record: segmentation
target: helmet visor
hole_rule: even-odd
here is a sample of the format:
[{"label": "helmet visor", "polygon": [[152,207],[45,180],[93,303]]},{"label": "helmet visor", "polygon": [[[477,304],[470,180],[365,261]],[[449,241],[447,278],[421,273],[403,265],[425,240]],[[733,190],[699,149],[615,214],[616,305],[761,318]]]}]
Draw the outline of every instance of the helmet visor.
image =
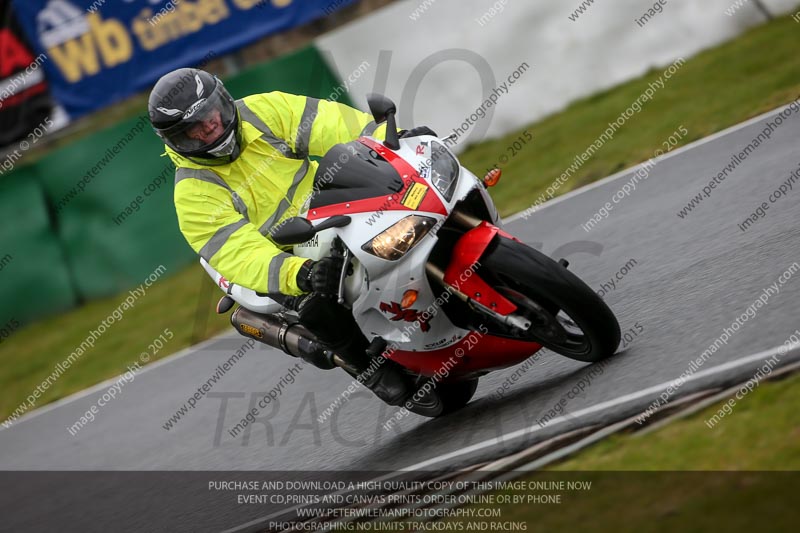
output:
[{"label": "helmet visor", "polygon": [[184,155],[199,155],[212,151],[228,138],[237,119],[236,109],[234,104],[223,87],[218,83],[211,95],[206,98],[201,98],[183,114],[183,118],[177,123],[167,128],[159,130],[159,134],[168,146],[177,152]]}]

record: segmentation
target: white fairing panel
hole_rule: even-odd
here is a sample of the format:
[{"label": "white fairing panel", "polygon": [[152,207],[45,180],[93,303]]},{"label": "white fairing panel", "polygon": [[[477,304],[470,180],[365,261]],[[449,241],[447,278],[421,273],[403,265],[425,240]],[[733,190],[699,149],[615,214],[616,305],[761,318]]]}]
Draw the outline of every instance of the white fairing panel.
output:
[{"label": "white fairing panel", "polygon": [[282,305],[268,297],[260,296],[253,290],[231,283],[202,258],[200,261],[205,270],[212,278],[220,289],[231,297],[238,303],[246,308],[259,313],[275,313],[280,311],[283,307]]}]

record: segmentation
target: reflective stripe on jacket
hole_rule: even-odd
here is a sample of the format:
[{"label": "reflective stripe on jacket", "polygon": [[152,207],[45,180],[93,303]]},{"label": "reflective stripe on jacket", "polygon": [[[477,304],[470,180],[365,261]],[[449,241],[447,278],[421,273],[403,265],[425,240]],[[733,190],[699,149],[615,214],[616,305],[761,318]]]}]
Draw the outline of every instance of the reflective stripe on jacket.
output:
[{"label": "reflective stripe on jacket", "polygon": [[269,228],[287,218],[298,215],[311,196],[314,176],[319,165],[308,156],[322,156],[335,144],[349,142],[363,134],[384,137],[385,124],[377,128],[370,115],[339,103],[278,92],[251,95],[236,102],[242,122],[242,152],[234,162],[220,166],[202,166],[166,149],[176,168],[174,199],[180,229],[190,246],[229,281],[262,293],[302,294],[296,282],[297,271],[306,260],[292,255],[266,237]]}]

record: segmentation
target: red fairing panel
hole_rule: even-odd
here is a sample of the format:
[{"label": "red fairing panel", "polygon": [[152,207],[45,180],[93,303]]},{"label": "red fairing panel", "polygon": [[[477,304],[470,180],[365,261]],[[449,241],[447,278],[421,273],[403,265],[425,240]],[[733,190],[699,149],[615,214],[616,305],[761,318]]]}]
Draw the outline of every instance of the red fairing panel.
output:
[{"label": "red fairing panel", "polygon": [[389,355],[390,359],[417,373],[430,377],[437,373],[441,375],[450,367],[449,374],[443,381],[456,377],[481,371],[497,370],[518,364],[537,352],[542,347],[537,343],[510,339],[472,332],[456,344],[432,351],[418,352],[398,350]]},{"label": "red fairing panel", "polygon": [[482,279],[474,270],[484,252],[492,240],[501,230],[485,221],[483,221],[480,225],[466,232],[455,245],[451,261],[445,271],[444,278],[445,282],[477,302],[504,316],[509,314],[516,310],[517,306],[503,296]]}]

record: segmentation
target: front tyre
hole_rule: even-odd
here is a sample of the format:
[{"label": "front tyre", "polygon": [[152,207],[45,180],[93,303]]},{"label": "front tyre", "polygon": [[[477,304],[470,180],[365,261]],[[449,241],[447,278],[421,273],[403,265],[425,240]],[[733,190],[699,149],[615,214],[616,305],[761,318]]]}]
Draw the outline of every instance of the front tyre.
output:
[{"label": "front tyre", "polygon": [[513,313],[525,317],[531,324],[527,331],[498,323],[492,324],[490,332],[496,335],[537,342],[557,353],[576,360],[587,362],[595,362],[611,356],[616,350],[620,341],[620,328],[614,314],[602,299],[580,279],[562,265],[545,255],[519,242],[503,237],[497,237],[482,258],[478,272],[492,287],[516,305],[518,309]]}]

